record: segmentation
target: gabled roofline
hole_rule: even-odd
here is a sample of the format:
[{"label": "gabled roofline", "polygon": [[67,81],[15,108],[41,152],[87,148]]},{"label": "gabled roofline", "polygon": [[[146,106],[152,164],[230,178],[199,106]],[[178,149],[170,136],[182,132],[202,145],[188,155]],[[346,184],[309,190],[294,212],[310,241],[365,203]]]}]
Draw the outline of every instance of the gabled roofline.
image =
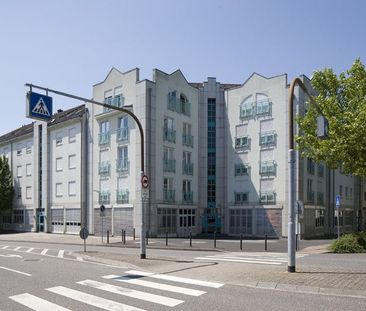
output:
[{"label": "gabled roofline", "polygon": [[188,86],[189,86],[194,89],[196,90],[198,88],[196,88],[190,84],[188,80],[186,78],[182,71],[179,69],[178,69],[173,72],[169,74],[157,68],[154,68],[153,71],[158,71],[163,74],[167,76],[171,76],[179,72],[183,77]]},{"label": "gabled roofline", "polygon": [[[135,70],[139,71],[140,69],[137,67],[136,67],[125,72],[120,71],[120,70],[113,66],[108,73],[103,81],[100,82],[93,85],[93,87],[97,86],[98,85],[103,84],[107,79],[113,70],[115,70],[121,74],[124,75]],[[137,82],[139,82],[138,80]]]},{"label": "gabled roofline", "polygon": [[230,88],[229,90],[237,89],[243,87],[252,77],[256,75],[266,80],[269,80],[284,76],[286,77],[286,86],[288,85],[287,81],[288,77],[288,74],[286,73],[281,74],[269,77],[266,77],[262,75],[257,73],[258,72],[253,72],[243,83],[236,87]]}]

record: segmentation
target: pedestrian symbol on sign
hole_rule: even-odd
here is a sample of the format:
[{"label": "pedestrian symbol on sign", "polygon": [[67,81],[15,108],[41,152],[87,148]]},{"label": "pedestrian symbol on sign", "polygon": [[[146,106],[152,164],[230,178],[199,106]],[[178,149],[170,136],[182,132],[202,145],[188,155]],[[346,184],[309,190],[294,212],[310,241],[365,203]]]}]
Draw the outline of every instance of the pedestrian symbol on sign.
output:
[{"label": "pedestrian symbol on sign", "polygon": [[43,115],[49,117],[50,117],[50,114],[45,103],[44,102],[43,98],[41,97],[33,109],[32,112],[38,114]]}]

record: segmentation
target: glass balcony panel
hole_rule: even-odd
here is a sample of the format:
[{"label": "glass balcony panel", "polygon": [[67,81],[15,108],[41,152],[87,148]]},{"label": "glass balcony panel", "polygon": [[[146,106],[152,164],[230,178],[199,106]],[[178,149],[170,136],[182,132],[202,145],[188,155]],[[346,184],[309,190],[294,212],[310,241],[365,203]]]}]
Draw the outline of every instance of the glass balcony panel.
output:
[{"label": "glass balcony panel", "polygon": [[104,133],[100,133],[99,136],[99,145],[104,145],[109,144],[110,140],[110,133],[108,132]]},{"label": "glass balcony panel", "polygon": [[99,174],[109,174],[110,172],[110,165],[109,161],[104,161],[99,163]]},{"label": "glass balcony panel", "polygon": [[193,192],[191,191],[183,191],[183,202],[188,203],[192,203],[193,201]]},{"label": "glass balcony panel", "polygon": [[117,131],[117,141],[119,142],[128,141],[129,139],[129,130],[126,126],[126,128],[118,128]]},{"label": "glass balcony panel", "polygon": [[163,131],[164,137],[163,135],[164,141],[166,141],[170,142],[175,143],[176,131],[172,129],[168,128],[164,128]]},{"label": "glass balcony panel", "polygon": [[127,190],[117,190],[117,203],[120,204],[128,204],[129,202],[129,191]]},{"label": "glass balcony panel", "polygon": [[116,166],[117,172],[124,173],[128,173],[129,171],[129,162],[128,158],[123,158],[125,159],[117,159],[116,162]]},{"label": "glass balcony panel", "polygon": [[168,159],[164,158],[163,161],[163,170],[166,172],[175,172],[175,163],[176,165],[175,159]]},{"label": "glass balcony panel", "polygon": [[110,202],[110,192],[108,191],[101,191],[99,194],[99,203],[102,204],[109,204]]},{"label": "glass balcony panel", "polygon": [[165,189],[163,189],[163,198],[165,202],[175,202],[175,190]]}]

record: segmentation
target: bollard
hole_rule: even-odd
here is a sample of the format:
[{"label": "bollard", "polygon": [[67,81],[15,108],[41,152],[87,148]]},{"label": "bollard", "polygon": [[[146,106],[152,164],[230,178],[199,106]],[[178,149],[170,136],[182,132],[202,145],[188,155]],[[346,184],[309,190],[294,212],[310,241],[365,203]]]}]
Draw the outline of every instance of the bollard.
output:
[{"label": "bollard", "polygon": [[190,238],[190,247],[192,247],[192,232],[191,230],[189,234]]},{"label": "bollard", "polygon": [[149,233],[149,231],[146,231],[146,245],[148,245]]},{"label": "bollard", "polygon": [[123,242],[123,236],[124,230],[122,228],[121,232],[122,244]]},{"label": "bollard", "polygon": [[296,234],[295,237],[295,250],[298,251],[298,234]]},{"label": "bollard", "polygon": [[168,246],[168,231],[166,231],[166,246]]},{"label": "bollard", "polygon": [[216,248],[216,229],[214,232],[214,248]]},{"label": "bollard", "polygon": [[240,250],[242,250],[242,238],[243,238],[242,234],[240,234]]},{"label": "bollard", "polygon": [[126,244],[126,230],[124,230],[123,233],[123,244]]},{"label": "bollard", "polygon": [[133,228],[133,240],[135,240],[135,228]]},{"label": "bollard", "polygon": [[109,230],[107,230],[107,244],[109,244]]},{"label": "bollard", "polygon": [[267,251],[267,233],[265,236],[265,251]]}]

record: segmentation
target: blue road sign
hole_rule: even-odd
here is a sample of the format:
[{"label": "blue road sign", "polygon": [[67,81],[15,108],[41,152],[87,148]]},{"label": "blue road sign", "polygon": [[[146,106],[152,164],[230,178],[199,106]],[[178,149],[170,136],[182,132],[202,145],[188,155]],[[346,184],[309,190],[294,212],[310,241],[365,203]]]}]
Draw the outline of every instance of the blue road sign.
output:
[{"label": "blue road sign", "polygon": [[26,108],[27,112],[26,116],[30,118],[46,121],[52,120],[52,97],[50,97],[45,95],[32,92],[28,92],[27,95],[27,106]]},{"label": "blue road sign", "polygon": [[338,208],[340,205],[340,195],[336,195],[336,207]]}]

